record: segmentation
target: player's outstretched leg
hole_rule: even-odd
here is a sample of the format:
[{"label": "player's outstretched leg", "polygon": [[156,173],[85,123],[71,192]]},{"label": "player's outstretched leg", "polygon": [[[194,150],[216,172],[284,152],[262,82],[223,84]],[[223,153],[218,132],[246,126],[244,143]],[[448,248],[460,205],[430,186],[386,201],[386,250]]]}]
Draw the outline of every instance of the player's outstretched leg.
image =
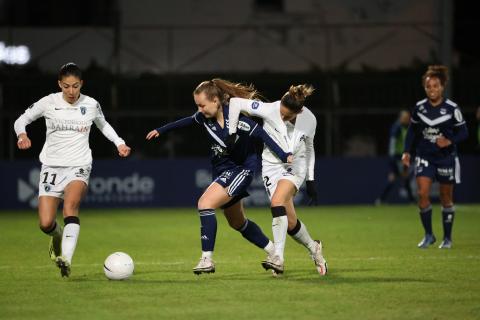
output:
[{"label": "player's outstretched leg", "polygon": [[436,242],[436,239],[433,233],[432,228],[432,206],[428,204],[428,207],[424,208],[420,208],[420,215],[421,221],[425,231],[425,235],[423,239],[418,243],[418,248],[422,248],[423,249],[428,248],[428,247]]},{"label": "player's outstretched leg", "polygon": [[246,218],[243,207],[242,201],[238,201],[238,202],[230,206],[224,208],[224,213],[227,220],[230,226],[231,227],[241,233],[244,238],[259,248],[263,249],[267,254],[274,254],[274,246],[272,241],[266,236],[262,230],[255,222],[251,220]]},{"label": "player's outstretched leg", "polygon": [[308,231],[305,225],[297,218],[297,222],[295,226],[292,230],[288,230],[288,233],[293,239],[307,248],[309,252],[311,257],[314,262],[318,272],[321,276],[326,275],[327,271],[327,263],[323,256],[323,248],[322,243],[318,240],[313,240]]},{"label": "player's outstretched leg", "polygon": [[243,237],[256,246],[262,249],[269,254],[274,254],[274,246],[273,242],[269,240],[269,239],[263,232],[259,226],[253,221],[249,219],[246,219],[243,225],[237,230],[241,233]]},{"label": "player's outstretched leg", "polygon": [[215,265],[212,259],[216,236],[217,228],[217,222],[215,213],[215,209],[198,209],[201,223],[201,234],[202,256],[199,262],[193,269],[193,273],[198,275],[204,273],[215,273]]}]

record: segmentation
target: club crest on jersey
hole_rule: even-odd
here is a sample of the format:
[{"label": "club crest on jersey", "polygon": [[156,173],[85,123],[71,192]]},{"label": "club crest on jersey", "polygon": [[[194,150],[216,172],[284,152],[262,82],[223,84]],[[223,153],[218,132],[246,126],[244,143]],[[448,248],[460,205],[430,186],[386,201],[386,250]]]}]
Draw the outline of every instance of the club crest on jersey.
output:
[{"label": "club crest on jersey", "polygon": [[421,105],[419,108],[419,111],[425,114],[426,112],[427,114],[427,111],[424,106],[425,105]]},{"label": "club crest on jersey", "polygon": [[256,109],[259,107],[259,102],[255,101],[253,103],[252,101],[251,108],[255,110]]},{"label": "club crest on jersey", "polygon": [[245,131],[250,131],[250,125],[243,121],[239,121],[238,125],[238,129]]},{"label": "club crest on jersey", "polygon": [[448,111],[444,108],[441,108],[440,110],[440,114],[445,115],[447,112]]},{"label": "club crest on jersey", "polygon": [[81,106],[80,109],[82,115],[85,115],[86,113],[86,107],[85,106]]},{"label": "club crest on jersey", "polygon": [[52,188],[48,185],[45,185],[44,188],[45,192],[49,192],[51,189]]}]

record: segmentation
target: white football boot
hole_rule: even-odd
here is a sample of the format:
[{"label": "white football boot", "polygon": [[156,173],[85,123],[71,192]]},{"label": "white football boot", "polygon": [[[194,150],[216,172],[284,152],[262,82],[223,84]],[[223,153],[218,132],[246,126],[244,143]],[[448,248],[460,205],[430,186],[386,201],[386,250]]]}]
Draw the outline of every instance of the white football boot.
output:
[{"label": "white football boot", "polygon": [[323,249],[322,242],[318,240],[315,240],[316,244],[314,253],[310,255],[315,264],[317,269],[318,273],[322,276],[326,275],[328,270],[327,263],[322,254]]},{"label": "white football boot", "polygon": [[214,262],[211,258],[207,257],[202,257],[196,267],[193,268],[193,273],[197,275],[199,275],[203,273],[214,273],[215,271],[215,267]]},{"label": "white football boot", "polygon": [[271,269],[274,273],[274,275],[277,274],[282,274],[284,271],[284,262],[280,257],[280,256],[273,254],[269,254],[266,259],[267,260],[262,261],[262,265],[265,270],[267,270]]}]

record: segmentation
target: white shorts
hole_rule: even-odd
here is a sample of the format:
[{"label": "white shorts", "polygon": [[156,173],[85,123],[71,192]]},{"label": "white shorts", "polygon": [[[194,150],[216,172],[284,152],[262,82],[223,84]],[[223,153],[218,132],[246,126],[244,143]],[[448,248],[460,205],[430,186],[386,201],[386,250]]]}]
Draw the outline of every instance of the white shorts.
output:
[{"label": "white shorts", "polygon": [[63,199],[64,197],[64,190],[69,183],[77,180],[85,182],[87,186],[88,184],[92,165],[72,167],[57,167],[42,165],[39,183],[39,196],[51,196]]},{"label": "white shorts", "polygon": [[262,164],[262,176],[265,188],[270,200],[276,189],[278,182],[283,179],[291,181],[295,185],[297,193],[300,188],[304,182],[306,177],[306,163],[302,162],[298,162],[293,164],[272,164],[264,162]]}]

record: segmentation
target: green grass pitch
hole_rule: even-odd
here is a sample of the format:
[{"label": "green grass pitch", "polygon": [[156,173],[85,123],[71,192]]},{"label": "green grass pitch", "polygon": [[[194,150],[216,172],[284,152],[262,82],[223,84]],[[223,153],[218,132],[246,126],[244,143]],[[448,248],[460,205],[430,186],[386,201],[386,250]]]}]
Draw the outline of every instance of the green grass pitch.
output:
[{"label": "green grass pitch", "polygon": [[[285,273],[281,278],[274,278],[262,269],[260,263],[265,254],[242,238],[239,233],[229,228],[224,217],[218,214],[218,231],[215,255],[216,274],[196,276],[190,271],[200,257],[199,219],[194,209],[164,209],[82,210],[81,215],[81,231],[70,278],[62,279],[58,270],[48,258],[48,238],[38,230],[36,212],[0,212],[0,319],[308,319],[480,319],[480,205],[458,205],[454,231],[454,249],[442,251],[435,246],[423,251],[415,247],[423,234],[415,206],[383,206],[379,207],[357,206],[298,208],[297,212],[313,236],[324,240],[324,252],[329,264],[329,274],[325,277],[319,277],[305,249],[291,239],[287,239]],[[135,274],[127,281],[109,281],[104,277],[102,265],[105,258],[114,251],[126,251],[135,260]],[[271,220],[269,210],[265,209],[247,209],[247,215],[259,224],[267,235],[271,235]],[[442,235],[439,206],[434,208],[434,228],[438,240]]]}]

